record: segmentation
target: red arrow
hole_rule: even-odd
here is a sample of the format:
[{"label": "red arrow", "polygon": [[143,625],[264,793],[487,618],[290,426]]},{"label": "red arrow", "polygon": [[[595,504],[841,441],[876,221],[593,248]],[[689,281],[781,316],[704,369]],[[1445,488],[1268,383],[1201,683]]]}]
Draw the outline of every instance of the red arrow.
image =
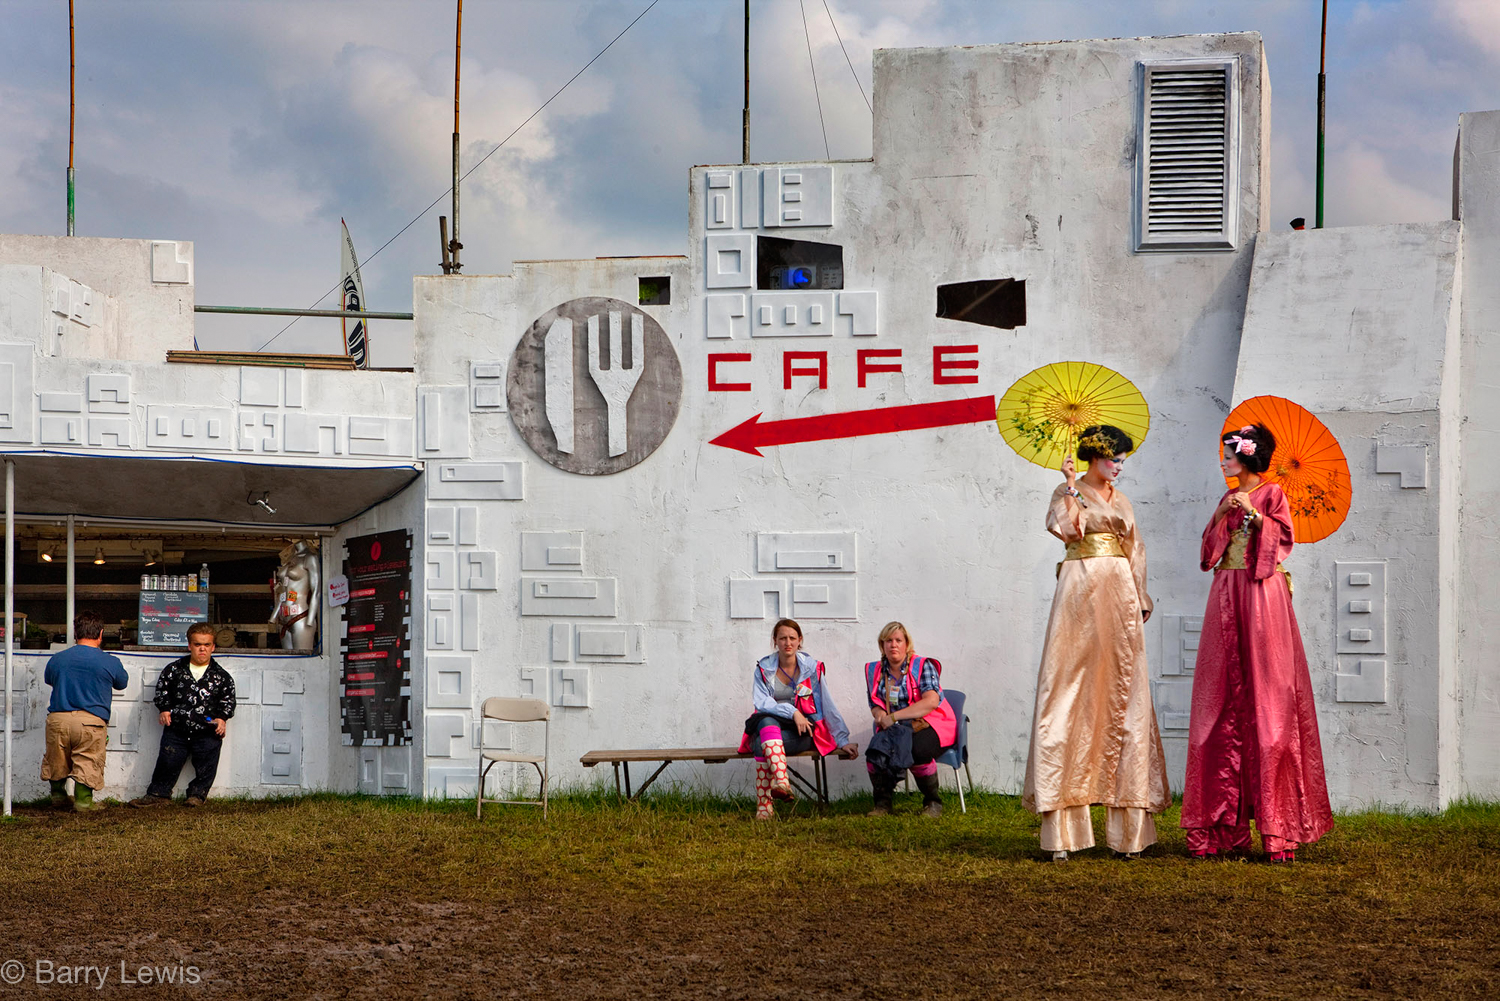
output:
[{"label": "red arrow", "polygon": [[852,437],[990,421],[995,419],[996,403],[993,395],[987,397],[880,408],[760,423],[760,413],[711,440],[712,444],[761,456],[759,448],[794,443]]}]

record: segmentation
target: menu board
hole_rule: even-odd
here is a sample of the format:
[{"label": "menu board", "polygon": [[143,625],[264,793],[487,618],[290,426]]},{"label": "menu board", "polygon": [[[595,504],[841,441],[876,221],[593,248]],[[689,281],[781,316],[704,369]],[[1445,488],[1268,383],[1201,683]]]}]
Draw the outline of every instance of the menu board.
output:
[{"label": "menu board", "polygon": [[187,629],[194,624],[207,621],[209,593],[204,592],[164,591],[140,590],[137,643],[142,646],[155,646],[185,649],[187,645]]},{"label": "menu board", "polygon": [[344,606],[343,665],[341,705],[343,743],[347,745],[408,745],[412,738],[409,712],[411,691],[410,653],[412,533],[406,529],[348,539],[342,572],[348,581],[348,601]]}]

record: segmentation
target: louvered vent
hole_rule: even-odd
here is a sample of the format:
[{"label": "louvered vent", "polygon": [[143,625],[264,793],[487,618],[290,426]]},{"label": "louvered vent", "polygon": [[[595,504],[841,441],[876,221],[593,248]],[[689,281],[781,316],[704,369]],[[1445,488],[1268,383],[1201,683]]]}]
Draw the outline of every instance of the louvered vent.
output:
[{"label": "louvered vent", "polygon": [[1145,64],[1143,92],[1146,100],[1141,171],[1139,249],[1226,249],[1234,246],[1235,178],[1235,112],[1233,63],[1191,64]]}]

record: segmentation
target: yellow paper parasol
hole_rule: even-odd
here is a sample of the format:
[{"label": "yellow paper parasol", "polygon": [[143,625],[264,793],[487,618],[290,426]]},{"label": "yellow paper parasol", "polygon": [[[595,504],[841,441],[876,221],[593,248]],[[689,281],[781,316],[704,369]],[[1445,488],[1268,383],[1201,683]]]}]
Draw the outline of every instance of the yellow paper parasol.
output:
[{"label": "yellow paper parasol", "polygon": [[1267,428],[1277,441],[1269,469],[1262,475],[1264,479],[1280,484],[1287,497],[1292,519],[1295,543],[1309,543],[1319,541],[1334,533],[1344,521],[1352,503],[1352,484],[1347,460],[1335,436],[1314,415],[1291,401],[1276,396],[1258,396],[1246,400],[1235,407],[1223,426],[1224,435],[1256,422]]},{"label": "yellow paper parasol", "polygon": [[1138,449],[1149,431],[1150,417],[1146,401],[1137,388],[1124,376],[1100,365],[1084,362],[1059,362],[1036,369],[1015,382],[1000,399],[996,412],[997,424],[1005,441],[1022,457],[1045,468],[1060,469],[1065,458],[1075,452],[1077,439],[1083,428],[1097,424],[1110,424],[1129,434]]}]

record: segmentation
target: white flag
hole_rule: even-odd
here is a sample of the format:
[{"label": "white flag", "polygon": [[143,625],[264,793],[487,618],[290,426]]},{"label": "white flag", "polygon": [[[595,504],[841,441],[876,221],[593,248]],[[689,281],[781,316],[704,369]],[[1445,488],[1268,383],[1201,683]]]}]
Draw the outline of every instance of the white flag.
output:
[{"label": "white flag", "polygon": [[[347,311],[362,311],[364,307],[364,294],[357,260],[347,226],[341,218],[342,233],[341,280],[341,309]],[[364,369],[369,368],[368,329],[366,321],[359,319],[350,327],[350,318],[342,318],[341,322],[344,337],[345,353],[354,359],[355,368]]]}]

